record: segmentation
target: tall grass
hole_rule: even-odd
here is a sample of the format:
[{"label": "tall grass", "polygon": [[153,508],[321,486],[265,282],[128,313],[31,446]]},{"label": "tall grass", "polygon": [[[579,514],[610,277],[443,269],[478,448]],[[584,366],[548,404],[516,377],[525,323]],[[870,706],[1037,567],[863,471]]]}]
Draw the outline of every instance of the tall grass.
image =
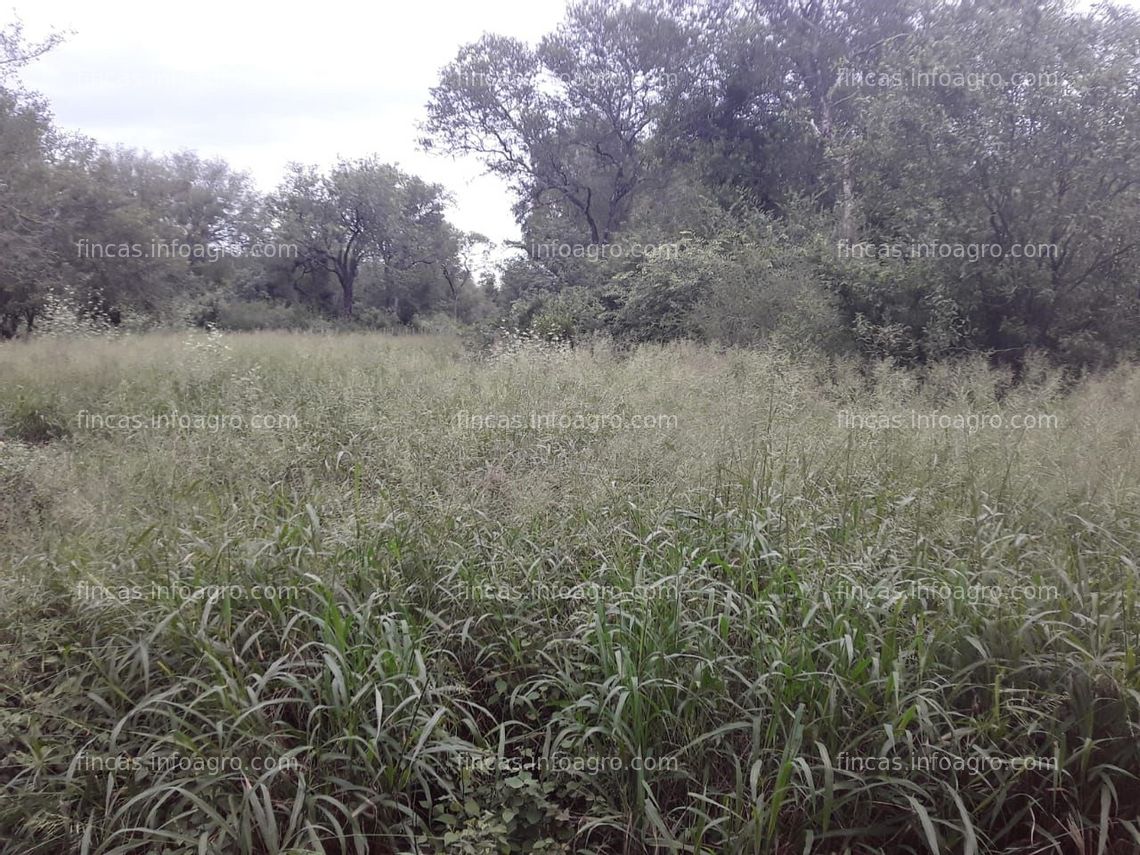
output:
[{"label": "tall grass", "polygon": [[[156,334],[113,341],[40,340],[0,348],[0,852],[52,853],[723,852],[1128,852],[1140,847],[1137,632],[1140,371],[1125,369],[1069,387],[1038,366],[1019,384],[977,362],[913,373],[791,358],[777,351],[716,351],[699,347],[525,349],[480,358],[449,338],[261,334],[219,337]],[[1055,426],[869,430],[843,418],[916,412],[1055,415]],[[90,417],[176,413],[186,416],[274,414],[284,428],[97,428]],[[656,427],[615,427],[590,415],[656,416]],[[530,427],[531,413],[563,418],[570,426]]]}]

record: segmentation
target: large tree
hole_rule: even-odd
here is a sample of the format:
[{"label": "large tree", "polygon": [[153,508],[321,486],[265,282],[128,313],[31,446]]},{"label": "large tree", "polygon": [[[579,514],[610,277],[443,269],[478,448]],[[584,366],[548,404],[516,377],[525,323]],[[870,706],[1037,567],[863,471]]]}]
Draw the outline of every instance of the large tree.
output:
[{"label": "large tree", "polygon": [[310,276],[324,271],[333,274],[341,290],[341,313],[348,318],[353,317],[357,282],[363,270],[371,265],[378,268],[386,289],[393,295],[395,313],[400,314],[400,286],[408,273],[421,266],[428,269],[453,258],[457,248],[443,214],[447,198],[441,186],[429,184],[394,167],[371,158],[353,161],[341,161],[325,175],[315,168],[292,164],[288,177],[269,203],[279,243],[296,245],[298,252],[294,267],[297,273]]},{"label": "large tree", "polygon": [[24,37],[20,20],[0,28],[0,336],[11,337],[21,320],[32,325],[42,287],[55,278],[58,264],[51,250],[53,222],[51,212],[52,181],[49,162],[54,141],[54,134],[46,102],[22,90],[16,75],[18,70],[56,45],[61,37],[54,34],[41,43],[29,43]]},{"label": "large tree", "polygon": [[32,324],[38,303],[39,289],[55,278],[58,265],[52,250],[51,179],[47,158],[50,145],[51,129],[43,103],[0,87],[0,334],[7,338],[14,334],[20,321]]},{"label": "large tree", "polygon": [[[853,308],[873,324],[907,326],[928,357],[942,355],[949,346],[985,349],[1017,359],[1029,348],[1043,349],[1077,365],[1101,362],[1135,345],[1140,319],[1140,300],[1134,272],[1140,261],[1140,239],[1134,226],[1140,218],[1140,106],[1140,16],[1117,9],[1078,14],[1055,2],[1016,4],[995,0],[974,0],[929,13],[922,29],[885,58],[882,72],[912,81],[912,71],[942,76],[943,84],[864,89],[859,96],[864,134],[857,154],[866,240],[878,244],[949,243],[991,248],[976,261],[903,258],[875,263],[877,285],[858,275],[848,279]],[[953,73],[974,75],[957,81]]]},{"label": "large tree", "polygon": [[544,209],[555,209],[577,240],[595,244],[608,243],[626,222],[634,198],[651,176],[652,153],[648,145],[672,90],[681,85],[670,51],[679,38],[676,22],[653,4],[617,5],[590,0],[572,6],[563,24],[533,49],[519,40],[489,35],[461,49],[456,59],[444,69],[428,105],[425,146],[454,154],[473,154],[482,158],[490,170],[509,179],[517,195],[516,213],[523,222]]}]

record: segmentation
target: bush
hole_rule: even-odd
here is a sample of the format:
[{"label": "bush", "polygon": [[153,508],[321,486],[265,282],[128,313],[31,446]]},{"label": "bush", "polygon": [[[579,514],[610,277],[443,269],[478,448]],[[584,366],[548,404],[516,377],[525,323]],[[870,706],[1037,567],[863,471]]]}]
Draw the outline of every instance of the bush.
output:
[{"label": "bush", "polygon": [[34,332],[39,336],[66,338],[89,337],[111,334],[115,331],[115,325],[95,308],[103,301],[98,291],[88,300],[84,300],[73,285],[66,284],[47,292],[42,307],[36,318]]},{"label": "bush", "polygon": [[745,230],[729,230],[710,238],[689,238],[680,244],[678,253],[659,253],[649,256],[636,270],[617,278],[628,286],[628,296],[617,317],[617,332],[636,341],[666,341],[685,338],[735,345],[755,345],[775,338],[796,348],[809,341],[829,352],[845,351],[847,345],[837,304],[816,272],[811,257],[815,249],[794,246],[779,237],[749,228]]},{"label": "bush", "polygon": [[48,403],[20,396],[16,400],[8,412],[0,413],[0,437],[8,437],[29,443],[46,443],[69,435],[70,431],[64,416],[58,412],[54,406]]},{"label": "bush", "polygon": [[428,315],[418,315],[413,319],[412,327],[416,332],[428,334],[444,334],[459,335],[461,327],[452,316],[442,312],[436,312]]},{"label": "bush", "polygon": [[589,289],[582,287],[570,287],[546,299],[532,319],[531,328],[536,335],[546,340],[573,341],[577,338],[597,330],[601,325],[602,306],[599,300]]},{"label": "bush", "polygon": [[327,326],[324,320],[299,306],[284,306],[263,302],[225,302],[218,305],[216,313],[216,325],[222,329],[232,331],[245,331],[274,329],[291,330],[312,330]]}]

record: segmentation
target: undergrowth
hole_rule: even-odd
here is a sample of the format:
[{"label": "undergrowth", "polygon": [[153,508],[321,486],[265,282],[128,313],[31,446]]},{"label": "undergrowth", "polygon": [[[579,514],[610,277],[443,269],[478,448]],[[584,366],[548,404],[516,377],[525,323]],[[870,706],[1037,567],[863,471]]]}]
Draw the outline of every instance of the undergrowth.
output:
[{"label": "undergrowth", "polygon": [[[923,374],[684,345],[617,352],[598,342],[570,348],[529,343],[475,358],[451,338],[261,334],[15,343],[0,347],[0,845],[2,853],[809,852],[1134,852],[1140,845],[1137,632],[1140,371],[1125,369],[1071,386],[1037,366],[1019,384],[976,361],[939,366]],[[852,428],[849,416],[916,413],[1056,416],[1041,428]],[[256,430],[248,420],[271,414],[279,426]]]}]

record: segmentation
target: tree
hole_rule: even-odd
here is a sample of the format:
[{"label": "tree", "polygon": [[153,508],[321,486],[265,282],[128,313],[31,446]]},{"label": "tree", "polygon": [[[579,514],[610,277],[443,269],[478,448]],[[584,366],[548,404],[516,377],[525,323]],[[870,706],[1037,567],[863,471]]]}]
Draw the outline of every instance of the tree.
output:
[{"label": "tree", "polygon": [[52,133],[45,106],[37,100],[0,87],[0,336],[9,337],[15,334],[21,320],[32,326],[44,285],[55,279],[57,266],[55,256],[51,249],[51,182],[47,159]]},{"label": "tree", "polygon": [[848,303],[873,326],[903,325],[925,359],[962,347],[990,350],[1016,362],[1030,348],[1042,349],[1071,364],[1098,364],[1135,347],[1140,308],[1134,272],[1140,260],[1140,240],[1133,227],[1140,214],[1140,86],[1136,74],[1140,45],[1140,16],[1114,8],[1079,14],[1051,1],[1023,4],[977,0],[930,13],[923,28],[884,59],[883,73],[911,76],[912,72],[981,71],[975,78],[946,84],[888,88],[863,94],[865,138],[857,156],[868,240],[878,244],[948,243],[995,248],[979,260],[899,259],[872,264],[884,274],[877,284],[852,270],[846,281]]},{"label": "tree", "polygon": [[24,37],[21,23],[18,19],[0,29],[0,337],[12,337],[22,319],[31,328],[38,307],[43,285],[55,279],[56,259],[51,251],[51,186],[49,160],[55,138],[47,106],[42,100],[23,91],[14,77],[17,71],[58,44],[62,37],[58,33],[37,44],[28,43]]},{"label": "tree", "polygon": [[447,200],[442,188],[370,158],[356,161],[341,161],[325,176],[315,168],[292,164],[288,178],[268,204],[279,241],[296,245],[299,253],[293,268],[311,276],[323,270],[334,275],[341,290],[341,311],[345,318],[353,318],[356,284],[363,269],[371,264],[379,268],[395,312],[399,313],[401,277],[420,266],[429,267],[454,255],[443,212]]},{"label": "tree", "polygon": [[676,72],[670,72],[669,46],[676,40],[676,24],[658,8],[641,3],[620,6],[589,0],[571,6],[564,23],[534,50],[518,40],[490,35],[461,49],[455,61],[443,70],[438,86],[431,90],[424,145],[453,154],[475,154],[483,159],[490,171],[510,179],[517,195],[516,213],[522,222],[544,208],[553,208],[571,217],[578,239],[594,244],[607,243],[625,222],[631,203],[650,173],[651,158],[645,144],[656,127],[668,90],[678,85]]},{"label": "tree", "polygon": [[486,266],[490,243],[486,237],[477,233],[463,233],[457,235],[457,248],[454,254],[454,261],[445,258],[440,263],[441,272],[448,286],[452,302],[453,316],[454,321],[459,321],[459,298],[465,287],[473,281],[474,271],[478,261],[476,254],[479,247],[483,248],[482,266]]},{"label": "tree", "polygon": [[54,32],[38,43],[28,42],[24,35],[22,21],[17,18],[0,29],[0,83],[5,83],[22,68],[51,50],[63,41],[65,34]]}]

